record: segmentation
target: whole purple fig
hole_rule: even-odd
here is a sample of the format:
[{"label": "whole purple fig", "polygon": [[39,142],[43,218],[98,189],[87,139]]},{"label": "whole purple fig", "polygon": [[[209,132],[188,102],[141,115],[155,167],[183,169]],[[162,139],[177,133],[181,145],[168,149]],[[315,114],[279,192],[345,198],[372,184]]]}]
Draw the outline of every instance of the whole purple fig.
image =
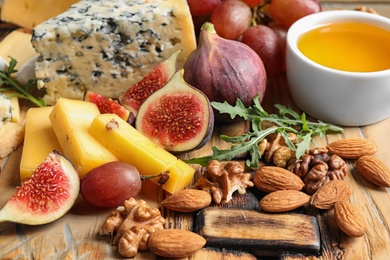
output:
[{"label": "whole purple fig", "polygon": [[[187,83],[199,89],[208,97],[210,101],[223,102],[225,101],[232,105],[236,104],[236,99],[240,99],[246,107],[251,105],[255,96],[259,95],[260,103],[265,95],[267,77],[264,65],[258,54],[246,45],[238,41],[225,39],[217,35],[212,23],[207,22],[202,25],[199,37],[199,43],[196,49],[191,53],[183,67],[184,69],[184,78]],[[225,115],[221,115],[218,111],[215,111],[215,120],[219,122],[228,122],[230,118]]]}]

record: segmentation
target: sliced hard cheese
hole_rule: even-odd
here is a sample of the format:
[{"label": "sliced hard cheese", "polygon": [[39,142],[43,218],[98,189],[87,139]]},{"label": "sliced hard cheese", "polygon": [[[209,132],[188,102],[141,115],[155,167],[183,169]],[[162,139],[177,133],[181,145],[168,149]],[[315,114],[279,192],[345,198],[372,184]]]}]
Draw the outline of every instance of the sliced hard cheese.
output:
[{"label": "sliced hard cheese", "polygon": [[24,136],[24,130],[25,128],[23,124],[11,122],[7,122],[0,127],[0,158],[3,158],[7,156],[15,150],[16,150],[19,145],[23,142]]},{"label": "sliced hard cheese", "polygon": [[4,59],[5,61],[10,62],[10,56],[17,61],[16,69],[18,69],[26,63],[33,58],[38,55],[34,49],[31,44],[31,39],[32,35],[21,31],[15,30],[5,37],[0,43],[0,57]]},{"label": "sliced hard cheese", "polygon": [[49,117],[53,107],[40,107],[38,108],[30,108],[27,112],[25,118],[25,135],[20,166],[20,182],[24,181],[29,178],[34,170],[46,159],[51,151],[56,150],[62,152],[61,148],[58,142],[50,122]]},{"label": "sliced hard cheese", "polygon": [[82,0],[67,11],[37,26],[33,31],[32,43],[36,51],[42,55],[36,65],[36,76],[38,80],[38,86],[46,88],[46,93],[45,99],[48,104],[54,104],[57,99],[61,97],[76,99],[82,99],[85,91],[89,90],[113,98],[117,98],[129,87],[138,82],[156,66],[164,61],[177,51],[182,50],[178,58],[178,67],[182,66],[189,55],[196,47],[196,41],[194,29],[188,5],[186,0],[137,0]]},{"label": "sliced hard cheese", "polygon": [[1,20],[7,22],[12,23],[25,28],[29,29],[33,29],[37,25],[48,19],[57,15],[63,12],[68,9],[71,4],[78,2],[78,0],[5,0],[2,6],[1,15]]},{"label": "sliced hard cheese", "polygon": [[260,257],[269,256],[281,256],[290,254],[319,255],[321,247],[321,242],[318,224],[316,218],[312,216],[301,214],[288,213],[280,214],[271,214],[260,212],[256,210],[235,209],[231,209],[216,207],[210,207],[201,211],[197,216],[195,228],[197,233],[204,237],[207,241],[206,245],[210,247],[223,248],[248,252]]},{"label": "sliced hard cheese", "polygon": [[191,181],[195,171],[192,167],[180,160],[170,153],[155,144],[149,139],[136,130],[136,129],[116,115],[112,114],[103,114],[97,116],[93,121],[89,129],[89,133],[122,161],[127,162],[135,166],[142,175],[155,175],[160,173],[169,171],[169,180],[161,187],[165,190],[172,193],[185,188]]},{"label": "sliced hard cheese", "polygon": [[88,132],[89,127],[95,117],[100,114],[98,109],[95,104],[89,102],[62,98],[57,102],[49,116],[51,124],[64,154],[76,167],[81,179],[92,169],[105,163],[112,161],[117,161],[118,159],[102,145],[91,136]]}]

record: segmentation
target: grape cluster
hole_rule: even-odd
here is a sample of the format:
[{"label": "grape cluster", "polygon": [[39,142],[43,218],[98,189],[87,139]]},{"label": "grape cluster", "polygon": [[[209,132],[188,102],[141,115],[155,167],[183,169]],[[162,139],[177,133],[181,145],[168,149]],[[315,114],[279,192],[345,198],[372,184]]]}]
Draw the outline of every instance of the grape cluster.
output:
[{"label": "grape cluster", "polygon": [[288,28],[296,21],[305,16],[323,10],[318,0],[214,0],[187,0],[194,21],[195,27],[198,30],[204,22],[209,21],[213,24],[218,35],[227,39],[241,41],[249,46],[261,57],[267,72],[267,77],[272,77],[278,75],[283,71],[284,65],[284,54],[286,42],[286,36]]}]

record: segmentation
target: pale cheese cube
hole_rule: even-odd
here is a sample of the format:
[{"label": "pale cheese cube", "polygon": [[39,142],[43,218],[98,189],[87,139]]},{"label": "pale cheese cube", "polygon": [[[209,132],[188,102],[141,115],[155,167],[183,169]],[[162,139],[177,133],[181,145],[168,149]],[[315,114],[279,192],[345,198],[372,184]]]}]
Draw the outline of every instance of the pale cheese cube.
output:
[{"label": "pale cheese cube", "polygon": [[50,152],[56,150],[62,153],[60,145],[56,137],[50,121],[49,116],[53,108],[48,106],[46,107],[41,107],[31,108],[26,112],[25,121],[25,134],[20,166],[20,178],[21,182],[29,178],[34,170],[46,159]]}]

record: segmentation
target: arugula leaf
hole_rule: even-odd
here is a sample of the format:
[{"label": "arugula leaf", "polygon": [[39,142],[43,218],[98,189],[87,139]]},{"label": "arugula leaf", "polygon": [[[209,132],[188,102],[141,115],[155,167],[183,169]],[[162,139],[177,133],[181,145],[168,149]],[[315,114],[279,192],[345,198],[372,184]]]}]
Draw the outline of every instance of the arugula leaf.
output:
[{"label": "arugula leaf", "polygon": [[38,106],[46,106],[45,100],[34,97],[31,93],[36,86],[36,80],[30,80],[25,84],[21,84],[11,75],[17,72],[15,68],[17,62],[14,58],[10,57],[10,62],[8,68],[4,70],[0,70],[0,86],[4,86],[0,88],[0,92],[9,91],[13,91],[17,92],[13,95],[19,98],[26,99]]},{"label": "arugula leaf", "polygon": [[[252,127],[252,131],[239,136],[232,136],[220,135],[221,140],[232,143],[231,148],[222,150],[212,146],[212,155],[196,158],[188,159],[184,161],[193,164],[199,164],[203,166],[207,165],[208,161],[213,160],[223,161],[224,160],[231,160],[241,154],[248,152],[251,158],[246,161],[247,166],[254,169],[258,168],[258,164],[261,156],[258,145],[261,141],[269,135],[275,133],[280,133],[289,147],[296,152],[296,157],[299,158],[303,156],[306,151],[310,149],[310,144],[314,141],[312,136],[319,135],[323,138],[328,131],[337,132],[343,132],[343,128],[332,124],[326,123],[320,121],[316,122],[307,121],[305,113],[300,115],[291,108],[278,104],[274,105],[278,110],[278,114],[268,114],[263,108],[260,103],[258,96],[254,96],[254,106],[245,107],[240,99],[237,99],[235,107],[226,102],[221,103],[212,101],[211,105],[221,113],[228,113],[233,120],[237,116],[251,122]],[[289,133],[295,133],[299,142],[296,146],[289,138]],[[261,122],[268,122],[274,125],[268,128],[262,129]]]}]

